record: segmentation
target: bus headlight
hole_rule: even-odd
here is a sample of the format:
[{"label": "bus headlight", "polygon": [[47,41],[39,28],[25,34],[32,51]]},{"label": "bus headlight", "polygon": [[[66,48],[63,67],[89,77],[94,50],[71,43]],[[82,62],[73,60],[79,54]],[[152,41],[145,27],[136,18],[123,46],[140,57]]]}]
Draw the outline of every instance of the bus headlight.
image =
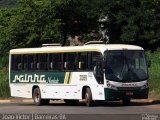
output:
[{"label": "bus headlight", "polygon": [[111,89],[116,90],[118,90],[116,86],[112,85],[111,84]]},{"label": "bus headlight", "polygon": [[107,83],[107,87],[114,90],[118,90],[117,87],[109,83]]},{"label": "bus headlight", "polygon": [[148,88],[148,83],[147,83],[141,87],[141,90]]}]

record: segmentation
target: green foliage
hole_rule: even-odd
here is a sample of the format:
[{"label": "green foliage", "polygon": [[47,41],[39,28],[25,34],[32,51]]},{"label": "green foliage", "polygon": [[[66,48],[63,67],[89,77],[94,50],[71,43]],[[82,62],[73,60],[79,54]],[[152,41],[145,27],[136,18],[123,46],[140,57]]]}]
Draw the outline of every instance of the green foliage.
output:
[{"label": "green foliage", "polygon": [[0,97],[7,97],[5,98],[10,97],[10,92],[9,85],[8,72],[7,73],[8,69],[4,69],[0,71]]},{"label": "green foliage", "polygon": [[[51,4],[58,4],[55,6],[56,16],[57,18],[61,19],[62,24],[61,29],[64,37],[67,38],[67,36],[72,36],[79,35],[88,34],[93,30],[97,28],[97,22],[98,18],[97,16],[98,14],[92,9],[94,8],[96,4],[95,5],[95,0],[92,1],[92,2],[84,0],[65,0],[56,0]],[[66,42],[67,41],[64,41],[64,45]]]},{"label": "green foliage", "polygon": [[66,46],[68,36],[82,35],[86,40],[83,39],[84,42],[92,39],[91,34],[98,35],[99,27],[99,18],[106,16],[108,17],[108,21],[104,23],[104,29],[107,29],[107,33],[110,39],[110,43],[125,43],[136,44],[148,49],[155,49],[159,47],[160,39],[159,41],[160,31],[160,22],[159,18],[160,14],[160,2],[157,0],[152,1],[150,0],[126,0],[128,1],[120,0],[92,0],[92,3],[88,0],[17,0],[18,2],[17,6],[13,8],[0,8],[0,48],[1,54],[7,53],[11,48],[26,47],[34,47],[39,46],[43,43],[50,43],[59,42]]},{"label": "green foliage", "polygon": [[159,47],[157,45],[160,41],[158,36],[160,35],[159,32],[160,21],[159,18],[160,12],[159,14],[160,9],[159,4],[160,6],[160,2],[156,0],[155,1],[147,0],[140,0],[142,1],[136,0],[126,0],[128,1],[120,0],[108,0],[106,1],[106,5],[104,8],[104,12],[102,13],[109,17],[109,23],[108,30],[109,28],[110,41],[113,43],[126,43],[135,44],[145,47],[143,48],[151,49]]},{"label": "green foliage", "polygon": [[16,4],[16,0],[0,0],[0,7],[14,7]]},{"label": "green foliage", "polygon": [[2,57],[1,55],[0,60],[0,97],[9,97],[10,95],[9,82],[9,78],[8,75],[9,77],[8,72],[8,62],[9,64],[8,56],[6,57]]},{"label": "green foliage", "polygon": [[[20,22],[20,24],[18,28],[19,30],[19,27],[22,29],[17,32],[17,33],[20,38],[25,41],[21,44],[25,45],[26,42],[27,46],[33,47],[31,46],[39,46],[43,43],[52,42],[60,42],[60,41],[62,38],[61,33],[59,28],[61,24],[59,19],[56,19],[55,17],[55,13],[54,9],[52,9],[50,0],[26,0],[22,0],[20,5],[22,6],[19,8],[24,10],[24,12],[22,16],[18,16],[22,18]],[[25,32],[24,30],[25,28]],[[23,32],[20,32],[21,31]]]},{"label": "green foliage", "polygon": [[0,42],[0,48],[3,53],[5,53],[10,50],[9,49],[13,48],[22,47],[33,47],[39,46],[43,43],[52,42],[60,42],[60,40],[64,38],[63,37],[60,30],[61,23],[59,19],[55,18],[55,12],[51,5],[51,0],[21,0],[19,1],[19,5],[17,8],[5,9],[1,9],[0,13],[1,13],[0,17],[2,22],[1,21]]},{"label": "green foliage", "polygon": [[160,81],[159,83],[160,79],[160,73],[159,75],[160,67],[160,51],[155,52],[150,54],[151,63],[151,67],[149,69],[149,77],[150,77],[149,81],[150,91],[152,92],[159,93],[160,91],[160,86],[159,88],[160,84]]},{"label": "green foliage", "polygon": [[8,67],[9,59],[9,57],[8,56],[2,57],[1,55],[0,60],[0,70],[1,70]]},{"label": "green foliage", "polygon": [[12,9],[2,8],[4,9],[0,9],[0,52],[1,56],[5,55],[5,53],[7,53],[9,51],[10,47],[10,43],[13,42],[11,38],[12,36],[13,38],[12,33],[13,32],[15,32],[11,30],[13,29],[11,29],[14,23],[12,24],[11,25],[12,21],[12,17],[13,19],[15,15],[16,17],[17,12],[14,8]]}]

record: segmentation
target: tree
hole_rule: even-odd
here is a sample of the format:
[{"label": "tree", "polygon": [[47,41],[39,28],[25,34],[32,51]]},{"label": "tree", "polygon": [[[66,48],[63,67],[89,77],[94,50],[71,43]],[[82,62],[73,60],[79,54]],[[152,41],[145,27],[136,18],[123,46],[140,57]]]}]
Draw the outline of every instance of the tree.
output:
[{"label": "tree", "polygon": [[61,29],[63,33],[63,35],[65,39],[63,43],[64,44],[66,44],[67,41],[66,40],[67,36],[73,36],[78,35],[82,36],[86,34],[88,34],[95,29],[97,29],[98,11],[95,12],[94,8],[98,8],[94,6],[96,6],[96,0],[94,0],[91,2],[88,0],[56,0],[52,1],[52,4],[56,4],[55,10],[56,12],[56,17],[60,19],[61,19],[62,25]]},{"label": "tree", "polygon": [[151,43],[152,44],[152,48],[154,48],[155,49],[160,47],[159,44],[160,46],[160,1],[158,0],[154,0],[153,3],[153,8],[152,6],[153,10],[152,8],[153,15],[152,16],[152,21],[150,21],[152,24],[152,33],[154,33],[153,36]]},{"label": "tree", "polygon": [[16,4],[16,0],[0,0],[0,7],[14,7]]},{"label": "tree", "polygon": [[[55,18],[55,13],[54,9],[51,8],[51,0],[20,0],[19,2],[19,6],[15,8],[7,9],[3,10],[5,11],[0,13],[4,14],[2,15],[2,16],[6,24],[2,26],[3,30],[0,33],[3,37],[1,39],[1,46],[5,46],[0,48],[3,52],[3,48],[8,48],[5,50],[8,51],[12,48],[23,47],[33,47],[39,46],[44,43],[51,42],[60,42],[60,41],[63,37],[60,30],[60,26],[61,24],[59,19]],[[8,47],[6,47],[6,43],[9,44]],[[6,12],[10,13],[8,14],[10,15],[4,15],[7,14]],[[4,19],[8,18],[9,17],[8,21]],[[2,34],[5,32],[5,35]]]},{"label": "tree", "polygon": [[17,12],[13,9],[2,8],[1,10],[0,8],[0,52],[1,56],[8,52],[10,48],[10,43],[11,41],[9,32],[10,33],[11,33],[11,29],[9,27],[9,22],[11,18],[12,15],[13,17],[16,13]]},{"label": "tree", "polygon": [[156,48],[158,47],[157,44],[159,40],[159,33],[157,29],[159,29],[160,24],[159,23],[159,12],[160,10],[159,5],[159,1],[157,0],[153,1],[147,0],[140,0],[142,1],[136,0],[126,0],[128,1],[120,0],[107,0],[104,7],[102,8],[103,14],[109,17],[109,22],[108,26],[110,39],[111,43],[123,43],[134,44],[139,45],[147,49],[147,48],[150,49]]},{"label": "tree", "polygon": [[159,18],[160,10],[160,2],[157,0],[152,1],[148,0],[126,0],[128,1],[120,0],[92,0],[92,3],[88,0],[18,0],[19,5],[18,3],[17,7],[11,8],[4,8],[0,10],[0,47],[1,51],[8,51],[12,48],[23,47],[33,47],[40,46],[44,43],[54,43],[59,42],[63,44],[63,45],[67,45],[67,40],[68,36],[80,35],[83,42],[95,39],[99,39],[99,28],[100,26],[99,19],[104,17],[108,18],[106,22],[102,23],[104,24],[103,29],[106,30],[110,40],[110,43],[123,43],[134,44],[139,45],[145,48],[149,48],[150,49],[159,47],[160,39],[159,41],[160,31],[160,22]]}]

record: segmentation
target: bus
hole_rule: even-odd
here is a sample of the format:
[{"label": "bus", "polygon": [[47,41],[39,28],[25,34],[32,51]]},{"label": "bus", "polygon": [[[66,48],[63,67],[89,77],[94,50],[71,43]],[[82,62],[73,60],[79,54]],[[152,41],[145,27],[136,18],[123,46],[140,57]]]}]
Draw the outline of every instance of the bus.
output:
[{"label": "bus", "polygon": [[81,46],[45,46],[37,48],[26,48],[14,49],[10,50],[9,59],[9,84],[10,88],[11,96],[16,97],[29,98],[33,98],[34,104],[39,106],[49,104],[49,100],[59,100],[63,99],[66,103],[71,105],[76,104],[81,100],[85,101],[86,106],[93,106],[95,101],[121,101],[125,105],[129,105],[132,99],[148,99],[148,79],[147,60],[143,48],[139,46],[123,44],[107,44],[92,42],[86,44]]}]

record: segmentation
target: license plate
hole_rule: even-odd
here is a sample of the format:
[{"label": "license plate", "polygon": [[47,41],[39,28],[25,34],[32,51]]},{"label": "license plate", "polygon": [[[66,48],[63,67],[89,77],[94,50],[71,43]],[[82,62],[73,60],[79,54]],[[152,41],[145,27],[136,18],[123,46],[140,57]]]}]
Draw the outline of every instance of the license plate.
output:
[{"label": "license plate", "polygon": [[126,95],[131,96],[133,95],[133,92],[126,92]]}]

